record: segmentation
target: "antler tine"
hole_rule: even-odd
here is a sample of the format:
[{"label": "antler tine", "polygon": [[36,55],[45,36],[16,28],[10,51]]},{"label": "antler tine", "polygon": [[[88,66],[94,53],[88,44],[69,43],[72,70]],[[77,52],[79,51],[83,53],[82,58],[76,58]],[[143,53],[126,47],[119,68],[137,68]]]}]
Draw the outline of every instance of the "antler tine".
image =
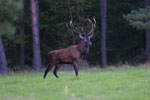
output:
[{"label": "antler tine", "polygon": [[79,34],[77,35],[81,35],[81,33],[76,30],[74,25],[71,19],[70,22],[70,26],[73,32]]},{"label": "antler tine", "polygon": [[89,19],[87,19],[88,21],[91,25],[91,29],[89,33],[88,32],[87,36],[92,35],[93,35],[94,30],[96,26],[96,22],[95,18],[93,18],[94,22],[94,23]]},{"label": "antler tine", "polygon": [[95,27],[96,27],[96,22],[95,18],[93,18]]}]

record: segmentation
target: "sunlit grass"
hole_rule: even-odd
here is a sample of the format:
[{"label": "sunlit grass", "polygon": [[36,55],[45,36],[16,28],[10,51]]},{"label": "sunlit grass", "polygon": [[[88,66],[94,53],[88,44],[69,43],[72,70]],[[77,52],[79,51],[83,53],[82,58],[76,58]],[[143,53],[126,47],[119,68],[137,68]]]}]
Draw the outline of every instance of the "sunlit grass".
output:
[{"label": "sunlit grass", "polygon": [[56,79],[52,73],[50,72],[45,80],[44,78],[43,80],[43,73],[35,73],[17,74],[13,74],[2,76],[4,75],[0,75],[0,100],[150,100],[150,67],[132,67],[130,68],[116,68],[100,69],[96,69],[80,70],[79,73],[79,77],[75,76],[73,71],[69,71],[59,72],[58,71],[59,79]]}]

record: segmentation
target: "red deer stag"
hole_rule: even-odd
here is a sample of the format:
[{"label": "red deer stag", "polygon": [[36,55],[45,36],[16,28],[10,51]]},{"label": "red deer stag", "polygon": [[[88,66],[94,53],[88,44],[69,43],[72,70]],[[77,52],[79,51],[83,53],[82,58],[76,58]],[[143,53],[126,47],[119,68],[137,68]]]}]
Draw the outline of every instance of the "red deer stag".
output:
[{"label": "red deer stag", "polygon": [[82,34],[76,30],[76,29],[73,22],[71,21],[73,20],[71,20],[69,25],[73,32],[78,34],[81,39],[81,41],[76,45],[69,46],[68,48],[65,48],[57,50],[50,51],[48,54],[48,65],[47,69],[46,69],[44,74],[44,78],[46,78],[47,73],[51,70],[54,65],[55,67],[53,73],[57,79],[58,77],[57,72],[59,68],[58,65],[59,64],[72,64],[74,68],[76,76],[78,76],[78,63],[77,63],[79,59],[83,57],[87,52],[88,54],[89,46],[92,44],[90,40],[93,36],[93,33],[96,26],[96,21],[94,18],[94,23],[89,19],[85,20],[88,21],[90,23],[91,27],[91,28],[88,34],[86,34],[88,35]]}]

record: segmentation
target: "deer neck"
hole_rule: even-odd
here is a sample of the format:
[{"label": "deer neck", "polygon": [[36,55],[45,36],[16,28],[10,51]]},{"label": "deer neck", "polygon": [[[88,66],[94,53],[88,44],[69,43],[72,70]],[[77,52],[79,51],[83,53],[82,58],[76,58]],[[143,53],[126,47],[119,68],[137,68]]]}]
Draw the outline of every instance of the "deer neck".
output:
[{"label": "deer neck", "polygon": [[78,49],[81,54],[82,57],[84,54],[88,53],[89,46],[87,46],[85,42],[82,40],[81,40],[79,44],[78,42]]}]

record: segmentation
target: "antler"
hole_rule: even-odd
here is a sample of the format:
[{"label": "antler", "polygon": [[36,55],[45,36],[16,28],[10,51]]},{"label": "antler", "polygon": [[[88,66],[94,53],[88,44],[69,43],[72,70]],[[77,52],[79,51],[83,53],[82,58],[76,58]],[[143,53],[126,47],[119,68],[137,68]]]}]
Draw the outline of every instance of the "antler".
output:
[{"label": "antler", "polygon": [[[94,17],[93,19],[94,23],[89,19],[86,20],[91,24],[91,28],[90,32],[85,36],[88,36],[90,38],[94,37],[93,36],[93,33],[96,27],[96,21]],[[73,20],[70,20],[70,24],[69,25],[73,32],[78,34],[81,39],[85,38],[84,37],[83,38],[82,33],[77,31],[72,21]]]},{"label": "antler", "polygon": [[89,36],[91,39],[93,37],[93,33],[96,27],[96,22],[95,18],[93,18],[94,22],[94,23],[89,19],[86,20],[91,24],[91,29],[89,33],[86,35]]},{"label": "antler", "polygon": [[70,24],[69,25],[73,32],[78,34],[81,39],[83,39],[83,37],[81,33],[77,31],[72,21],[73,20],[70,20]]}]

